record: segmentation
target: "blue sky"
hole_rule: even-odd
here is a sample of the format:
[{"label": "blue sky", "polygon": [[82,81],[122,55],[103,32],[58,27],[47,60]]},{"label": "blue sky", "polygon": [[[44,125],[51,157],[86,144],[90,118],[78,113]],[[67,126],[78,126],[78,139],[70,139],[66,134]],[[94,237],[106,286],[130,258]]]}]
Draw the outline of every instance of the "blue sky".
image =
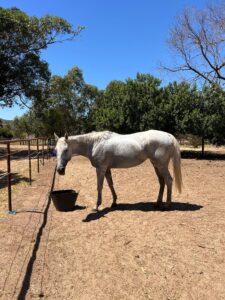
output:
[{"label": "blue sky", "polygon": [[[135,77],[137,72],[150,73],[155,76],[162,79],[164,83],[178,78],[173,74],[168,75],[159,70],[160,62],[167,63],[171,61],[172,57],[166,42],[169,33],[169,29],[172,25],[177,15],[186,7],[194,6],[200,8],[205,7],[208,1],[200,0],[196,1],[174,0],[160,0],[156,1],[146,0],[79,0],[40,0],[36,1],[20,0],[0,0],[0,5],[5,8],[16,7],[24,11],[28,14],[40,17],[47,14],[60,16],[66,19],[75,26],[82,25],[87,28],[72,42],[66,42],[62,44],[52,45],[46,50],[42,52],[42,58],[48,62],[52,74],[65,75],[69,69],[76,65],[83,71],[85,81],[98,87],[104,89],[111,80],[115,79],[120,80],[124,80],[129,77]],[[0,118],[8,119],[12,119],[16,116],[20,116],[24,111],[16,107],[9,109],[0,109]]]}]

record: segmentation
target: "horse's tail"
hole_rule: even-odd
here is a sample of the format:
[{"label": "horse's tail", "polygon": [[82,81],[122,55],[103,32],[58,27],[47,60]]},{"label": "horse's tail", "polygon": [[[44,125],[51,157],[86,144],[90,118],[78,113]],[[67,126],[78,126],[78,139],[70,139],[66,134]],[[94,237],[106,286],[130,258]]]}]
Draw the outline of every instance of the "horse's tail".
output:
[{"label": "horse's tail", "polygon": [[173,166],[175,181],[175,185],[179,192],[180,194],[182,190],[182,181],[181,164],[181,160],[180,147],[178,142],[174,137],[173,142],[174,147],[173,158]]}]

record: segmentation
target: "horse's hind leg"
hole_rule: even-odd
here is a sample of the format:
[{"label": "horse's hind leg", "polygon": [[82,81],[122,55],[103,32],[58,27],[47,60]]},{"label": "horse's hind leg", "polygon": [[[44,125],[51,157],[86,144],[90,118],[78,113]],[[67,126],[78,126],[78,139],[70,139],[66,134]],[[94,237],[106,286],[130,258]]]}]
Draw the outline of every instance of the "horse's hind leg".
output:
[{"label": "horse's hind leg", "polygon": [[160,168],[158,169],[165,182],[165,183],[167,186],[167,198],[165,206],[167,208],[169,208],[171,204],[172,192],[172,186],[173,180],[168,169],[168,167],[163,167],[165,168]]},{"label": "horse's hind leg", "polygon": [[159,192],[156,205],[157,207],[161,206],[163,199],[163,195],[165,186],[165,182],[163,177],[160,173],[158,169],[155,167],[154,167],[156,174],[157,175],[160,186]]},{"label": "horse's hind leg", "polygon": [[118,204],[116,202],[117,198],[117,195],[114,188],[113,183],[111,171],[110,169],[107,169],[105,176],[109,187],[111,191],[113,199],[112,207],[114,207]]}]

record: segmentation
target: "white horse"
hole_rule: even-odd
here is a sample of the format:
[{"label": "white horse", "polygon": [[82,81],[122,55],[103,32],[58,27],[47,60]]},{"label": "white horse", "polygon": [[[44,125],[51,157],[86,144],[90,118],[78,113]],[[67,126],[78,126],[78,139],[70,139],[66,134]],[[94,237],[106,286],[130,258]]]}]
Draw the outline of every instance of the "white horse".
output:
[{"label": "white horse", "polygon": [[81,155],[87,157],[96,169],[97,175],[97,189],[98,193],[97,202],[93,210],[97,211],[102,202],[102,191],[104,178],[105,176],[112,194],[113,200],[112,206],[116,206],[117,196],[113,184],[111,172],[111,168],[125,168],[134,167],[142,163],[148,158],[153,165],[158,178],[160,187],[156,205],[158,206],[162,205],[164,188],[166,183],[167,189],[167,199],[165,207],[168,209],[171,203],[172,189],[172,184],[173,180],[168,169],[170,159],[173,159],[173,165],[176,188],[181,192],[182,182],[180,154],[179,144],[173,135],[162,131],[152,130],[148,131],[125,135],[121,135],[116,133],[106,131],[100,132],[94,132],[86,134],[73,136],[68,137],[67,133],[66,135],[60,138],[55,134],[57,142],[56,146],[57,158],[57,172],[61,175],[65,175],[65,168],[68,162],[71,158],[72,154]]}]

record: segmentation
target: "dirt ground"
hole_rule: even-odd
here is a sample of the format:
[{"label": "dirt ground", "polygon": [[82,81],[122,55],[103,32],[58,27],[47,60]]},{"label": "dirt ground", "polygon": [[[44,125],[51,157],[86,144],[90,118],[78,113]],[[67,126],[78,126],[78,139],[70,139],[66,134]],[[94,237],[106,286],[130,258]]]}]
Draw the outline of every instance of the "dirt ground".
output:
[{"label": "dirt ground", "polygon": [[0,261],[0,299],[103,299],[205,299],[225,299],[225,160],[208,160],[182,159],[183,184],[183,192],[180,196],[174,191],[174,202],[170,211],[159,211],[152,206],[158,195],[158,183],[152,167],[148,161],[138,167],[127,170],[112,170],[115,188],[118,195],[118,207],[110,210],[111,194],[105,182],[103,193],[103,203],[99,213],[91,213],[96,200],[96,180],[95,171],[86,159],[75,156],[68,165],[65,176],[56,176],[55,189],[74,189],[78,191],[77,208],[70,212],[58,212],[48,198],[54,166],[54,162],[48,162],[42,170],[38,180],[33,183],[32,187],[24,187],[13,203],[18,212],[15,216],[5,214],[0,217],[0,238],[1,242]]}]

